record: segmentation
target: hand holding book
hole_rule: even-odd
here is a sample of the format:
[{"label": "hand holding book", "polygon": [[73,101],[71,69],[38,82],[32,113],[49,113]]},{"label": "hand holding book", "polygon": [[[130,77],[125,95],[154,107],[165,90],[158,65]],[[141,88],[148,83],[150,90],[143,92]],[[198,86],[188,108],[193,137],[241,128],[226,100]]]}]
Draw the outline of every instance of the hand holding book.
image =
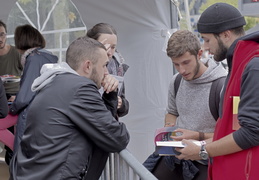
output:
[{"label": "hand holding book", "polygon": [[[180,154],[174,149],[177,147],[183,148],[186,145],[181,141],[183,138],[183,130],[185,129],[180,129],[176,126],[172,126],[174,127],[165,127],[157,129],[156,129],[154,141],[155,141],[156,151],[157,154],[162,155],[175,155]],[[193,142],[198,145],[200,145],[200,142],[194,140]],[[180,140],[176,140],[177,138],[178,136]]]},{"label": "hand holding book", "polygon": [[199,141],[188,140],[184,139],[185,140],[182,140],[183,145],[184,143],[184,148],[177,148],[176,146],[175,151],[176,151],[180,154],[178,155],[177,156],[178,159],[193,160],[199,160],[202,158],[199,155],[200,149],[201,149],[200,145],[201,147],[201,142]]},{"label": "hand holding book", "polygon": [[177,129],[173,131],[177,134],[176,136],[172,136],[172,138],[176,141],[182,141],[184,139],[197,139],[198,141],[199,137],[199,132],[186,129],[177,128]]}]

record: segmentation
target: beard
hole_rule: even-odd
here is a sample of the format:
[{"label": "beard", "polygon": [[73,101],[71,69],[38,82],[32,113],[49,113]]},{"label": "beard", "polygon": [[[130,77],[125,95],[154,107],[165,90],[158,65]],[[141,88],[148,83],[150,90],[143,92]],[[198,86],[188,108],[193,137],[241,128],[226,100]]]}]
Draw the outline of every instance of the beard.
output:
[{"label": "beard", "polygon": [[218,42],[218,48],[214,54],[214,60],[218,62],[223,61],[226,57],[228,49],[227,48],[219,38],[217,38]]},{"label": "beard", "polygon": [[197,57],[196,59],[196,66],[194,70],[194,74],[192,79],[190,81],[195,79],[198,77],[196,77],[199,72],[200,68],[200,63]]},{"label": "beard", "polygon": [[6,41],[0,41],[0,49],[4,49],[5,45],[6,45]]},{"label": "beard", "polygon": [[100,79],[98,74],[95,67],[94,69],[93,67],[92,73],[90,77],[90,79],[96,83],[98,89],[102,88],[101,87],[101,83],[99,79]]}]

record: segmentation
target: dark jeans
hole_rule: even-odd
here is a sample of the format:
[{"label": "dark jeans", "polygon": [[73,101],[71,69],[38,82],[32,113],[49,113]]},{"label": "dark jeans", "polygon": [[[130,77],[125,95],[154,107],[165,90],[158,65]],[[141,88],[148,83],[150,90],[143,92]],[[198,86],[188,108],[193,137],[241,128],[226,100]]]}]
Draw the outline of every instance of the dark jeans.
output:
[{"label": "dark jeans", "polygon": [[[8,166],[12,158],[13,154],[13,152],[9,147],[5,146],[6,153],[5,154],[5,161]],[[14,126],[11,127],[7,129],[13,133],[14,133]]]},{"label": "dark jeans", "polygon": [[[13,154],[13,152],[9,147],[5,146],[6,153],[5,154],[5,161],[8,166],[12,158]],[[14,133],[14,126],[11,127],[7,129],[9,130],[9,131],[13,133]],[[6,94],[7,99],[8,99],[12,96],[16,94]]]},{"label": "dark jeans", "polygon": [[[175,168],[172,172],[166,165],[165,160],[162,156],[156,166],[152,172],[154,176],[160,180],[184,180],[183,177],[182,172],[182,168],[181,164],[175,164]],[[199,170],[199,171],[192,180],[206,180],[207,178],[207,170],[208,166],[200,164],[199,162],[193,161],[193,163]]]}]

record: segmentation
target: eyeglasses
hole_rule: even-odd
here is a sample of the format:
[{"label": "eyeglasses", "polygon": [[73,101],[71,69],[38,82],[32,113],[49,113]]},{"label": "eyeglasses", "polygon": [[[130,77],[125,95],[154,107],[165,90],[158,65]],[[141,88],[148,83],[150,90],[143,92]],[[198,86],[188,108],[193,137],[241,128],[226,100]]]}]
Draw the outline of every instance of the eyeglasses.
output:
[{"label": "eyeglasses", "polygon": [[7,34],[3,32],[1,33],[0,34],[1,39],[2,38],[6,37]]}]

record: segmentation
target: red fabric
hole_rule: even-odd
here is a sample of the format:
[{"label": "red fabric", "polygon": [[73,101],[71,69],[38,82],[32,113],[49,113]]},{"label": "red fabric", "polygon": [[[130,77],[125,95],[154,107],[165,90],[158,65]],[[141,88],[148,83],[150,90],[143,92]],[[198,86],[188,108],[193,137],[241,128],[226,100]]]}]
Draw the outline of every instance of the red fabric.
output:
[{"label": "red fabric", "polygon": [[[214,137],[214,140],[217,140],[233,132],[232,126],[233,110],[233,96],[240,96],[240,91],[242,74],[246,66],[251,60],[254,57],[259,56],[259,47],[258,43],[251,41],[239,41],[236,47],[232,63],[232,68],[229,81],[225,92],[223,106],[223,110],[222,119],[219,118],[216,125]],[[212,165],[209,166],[209,175],[208,179],[215,180],[259,180],[259,174],[258,170],[259,164],[259,146],[245,150],[229,155],[214,157]]]},{"label": "red fabric", "polygon": [[2,119],[0,119],[0,141],[7,146],[12,150],[13,150],[14,138],[14,134],[10,132],[7,128],[8,128],[15,125],[17,121],[18,116],[16,115],[14,116],[10,114],[8,114],[6,118]]}]

